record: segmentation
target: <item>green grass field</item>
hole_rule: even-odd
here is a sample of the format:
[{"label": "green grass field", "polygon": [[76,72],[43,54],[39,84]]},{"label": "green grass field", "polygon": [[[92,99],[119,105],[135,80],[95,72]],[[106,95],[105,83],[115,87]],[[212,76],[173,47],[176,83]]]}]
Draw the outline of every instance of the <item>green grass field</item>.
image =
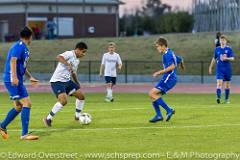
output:
[{"label": "green grass field", "polygon": [[[108,103],[104,102],[104,94],[87,94],[87,101],[85,107],[85,112],[92,114],[93,120],[90,125],[81,125],[73,120],[75,108],[73,98],[69,98],[69,104],[55,117],[52,128],[46,128],[42,122],[42,118],[46,116],[55,102],[55,97],[49,93],[44,94],[31,94],[33,104],[33,108],[31,113],[30,130],[41,137],[39,141],[20,141],[19,138],[21,130],[21,125],[19,116],[9,127],[10,138],[6,141],[0,139],[0,157],[4,153],[31,153],[35,152],[56,153],[62,152],[67,153],[76,153],[79,159],[94,159],[87,157],[87,153],[136,153],[140,154],[149,153],[157,153],[161,154],[161,159],[167,159],[166,154],[169,153],[178,155],[183,152],[214,153],[239,153],[240,142],[240,121],[239,95],[235,94],[231,95],[231,104],[224,105],[224,104],[217,105],[215,102],[215,95],[211,94],[170,94],[164,97],[166,101],[176,109],[176,115],[172,118],[170,122],[162,122],[154,124],[147,123],[154,113],[149,100],[146,94],[115,94],[115,103]],[[0,119],[3,120],[4,116],[12,104],[6,93],[0,96]],[[201,159],[192,157],[189,159]],[[152,157],[149,159],[156,159]]]}]

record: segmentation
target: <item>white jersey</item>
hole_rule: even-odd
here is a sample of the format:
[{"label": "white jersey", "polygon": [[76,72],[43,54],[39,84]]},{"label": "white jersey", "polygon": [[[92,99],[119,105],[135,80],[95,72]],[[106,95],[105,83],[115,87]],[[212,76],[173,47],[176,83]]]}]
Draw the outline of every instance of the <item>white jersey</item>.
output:
[{"label": "white jersey", "polygon": [[[56,81],[63,82],[67,82],[71,80],[71,74],[69,70],[68,71],[68,66],[67,66],[64,64],[59,62],[53,75],[50,81],[51,82],[58,82]],[[76,56],[74,50],[70,51],[67,51],[59,55],[63,57],[64,57],[65,60],[72,65],[73,71],[75,73],[77,73],[77,69],[80,62],[80,61]]]},{"label": "white jersey", "polygon": [[120,54],[113,52],[115,53],[111,54],[108,52],[109,53],[105,53],[102,58],[102,62],[101,64],[105,66],[104,75],[104,76],[117,77],[117,65],[121,65],[122,63],[121,59],[119,55]]}]

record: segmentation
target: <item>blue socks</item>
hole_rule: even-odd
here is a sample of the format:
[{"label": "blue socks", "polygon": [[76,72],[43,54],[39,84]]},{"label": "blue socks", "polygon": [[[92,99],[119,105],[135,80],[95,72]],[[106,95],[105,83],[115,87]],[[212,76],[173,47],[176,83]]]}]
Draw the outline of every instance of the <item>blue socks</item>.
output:
[{"label": "blue socks", "polygon": [[6,129],[6,128],[8,125],[9,124],[12,122],[19,113],[20,112],[16,112],[18,111],[14,108],[12,108],[8,113],[5,119],[1,124],[1,128]]},{"label": "blue socks", "polygon": [[162,116],[159,105],[155,100],[153,103],[152,103],[155,110],[156,114],[158,117],[162,117]]},{"label": "blue socks", "polygon": [[28,130],[30,115],[30,108],[26,107],[24,107],[23,106],[21,115],[22,125],[22,136],[26,135],[27,133],[28,135]]},{"label": "blue socks", "polygon": [[221,99],[221,89],[217,88],[216,90],[217,98],[220,99]]},{"label": "blue socks", "polygon": [[225,89],[225,100],[228,100],[229,99],[230,89],[228,88],[229,89]]},{"label": "blue socks", "polygon": [[[166,111],[168,113],[172,111],[170,107],[165,103],[161,97],[160,98],[153,102],[153,105],[155,110],[157,114],[157,115],[162,116],[160,110],[159,105],[163,107]],[[160,115],[159,113],[160,111]]]},{"label": "blue socks", "polygon": [[[229,98],[230,93],[230,89],[225,89],[225,100],[228,100]],[[221,99],[221,89],[216,89],[217,98],[220,99]]]}]

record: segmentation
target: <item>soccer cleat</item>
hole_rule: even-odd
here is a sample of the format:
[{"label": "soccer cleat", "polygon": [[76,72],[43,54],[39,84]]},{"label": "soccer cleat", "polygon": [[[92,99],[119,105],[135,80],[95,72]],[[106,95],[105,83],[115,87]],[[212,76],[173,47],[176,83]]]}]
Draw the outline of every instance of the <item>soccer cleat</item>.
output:
[{"label": "soccer cleat", "polygon": [[230,104],[230,102],[227,98],[224,102],[224,104]]},{"label": "soccer cleat", "polygon": [[106,97],[105,100],[107,102],[113,102],[115,100],[111,97]]},{"label": "soccer cleat", "polygon": [[79,117],[75,117],[77,116],[74,117],[75,121],[79,121]]},{"label": "soccer cleat", "polygon": [[219,104],[221,103],[221,102],[219,98],[217,100],[218,105]]},{"label": "soccer cleat", "polygon": [[1,134],[3,139],[8,139],[9,137],[9,136],[6,129],[0,128],[0,134]]},{"label": "soccer cleat", "polygon": [[157,115],[150,120],[148,121],[151,123],[155,123],[159,121],[163,121],[163,118],[160,116]]},{"label": "soccer cleat", "polygon": [[52,120],[51,119],[43,118],[43,123],[44,123],[46,127],[51,127],[52,125],[51,126]]},{"label": "soccer cleat", "polygon": [[168,122],[170,120],[173,115],[174,113],[175,115],[175,110],[173,109],[171,109],[171,112],[167,113],[166,121]]},{"label": "soccer cleat", "polygon": [[20,137],[21,140],[38,140],[39,138],[39,136],[32,135],[30,132],[29,134],[27,134],[23,136]]}]

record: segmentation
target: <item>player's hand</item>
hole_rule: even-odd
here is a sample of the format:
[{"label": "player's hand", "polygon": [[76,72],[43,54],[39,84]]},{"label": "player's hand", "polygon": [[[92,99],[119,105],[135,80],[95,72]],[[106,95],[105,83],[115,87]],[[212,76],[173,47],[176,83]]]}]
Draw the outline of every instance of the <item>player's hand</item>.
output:
[{"label": "player's hand", "polygon": [[151,76],[156,77],[159,75],[159,72],[154,72],[156,73],[152,73],[154,74]]},{"label": "player's hand", "polygon": [[209,68],[209,73],[211,76],[212,72],[212,68]]},{"label": "player's hand", "polygon": [[72,73],[73,72],[73,68],[71,64],[69,62],[67,66],[68,68],[68,70]]},{"label": "player's hand", "polygon": [[224,54],[220,56],[220,60],[223,61],[224,61],[228,60],[228,58],[226,54]]},{"label": "player's hand", "polygon": [[19,81],[17,77],[13,77],[12,84],[13,86],[17,86],[19,82]]},{"label": "player's hand", "polygon": [[38,80],[33,77],[32,77],[29,79],[31,84],[32,85],[34,86],[38,84],[39,80]]}]

